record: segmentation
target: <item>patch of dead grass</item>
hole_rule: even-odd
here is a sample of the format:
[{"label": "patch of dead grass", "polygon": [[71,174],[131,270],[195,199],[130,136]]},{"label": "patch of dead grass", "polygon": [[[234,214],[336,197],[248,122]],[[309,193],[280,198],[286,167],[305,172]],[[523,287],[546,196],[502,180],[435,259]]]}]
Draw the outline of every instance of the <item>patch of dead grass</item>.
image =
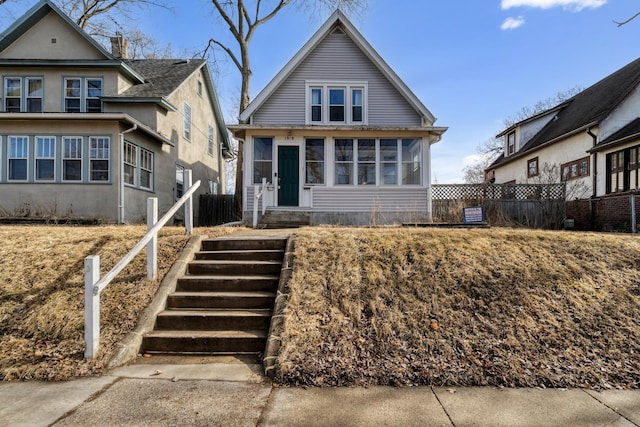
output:
[{"label": "patch of dead grass", "polygon": [[631,235],[554,232],[502,229],[476,230],[364,229],[301,229],[296,241],[296,256],[276,381],[289,384],[320,385],[365,385],[370,384],[460,386],[483,385],[526,387],[638,388],[640,384],[640,264],[640,239]]},{"label": "patch of dead grass", "polygon": [[[144,226],[67,227],[63,226],[0,226],[0,380],[62,380],[75,377],[99,374],[109,359],[115,346],[126,334],[134,329],[139,315],[152,299],[161,280],[178,257],[188,239],[181,227],[164,227],[159,236],[158,263],[159,279],[154,281],[146,280],[146,254],[144,250],[116,278],[101,295],[101,344],[96,360],[84,361],[84,258],[89,255],[100,255],[102,276],[110,269],[147,233]],[[195,229],[199,234],[207,234],[212,237],[233,232],[232,228]]]}]

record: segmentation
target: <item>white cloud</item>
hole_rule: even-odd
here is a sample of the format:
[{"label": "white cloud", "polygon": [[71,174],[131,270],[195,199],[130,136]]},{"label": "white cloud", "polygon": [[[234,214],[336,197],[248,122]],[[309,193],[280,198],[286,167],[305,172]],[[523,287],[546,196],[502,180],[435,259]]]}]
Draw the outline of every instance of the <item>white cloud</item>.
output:
[{"label": "white cloud", "polygon": [[501,6],[503,10],[505,10],[516,7],[527,7],[544,9],[548,9],[556,7],[562,7],[567,10],[580,11],[586,8],[597,8],[602,6],[607,3],[607,0],[501,0]]},{"label": "white cloud", "polygon": [[523,17],[520,16],[516,18],[511,17],[507,18],[502,24],[500,28],[503,30],[512,30],[524,25],[525,21]]}]

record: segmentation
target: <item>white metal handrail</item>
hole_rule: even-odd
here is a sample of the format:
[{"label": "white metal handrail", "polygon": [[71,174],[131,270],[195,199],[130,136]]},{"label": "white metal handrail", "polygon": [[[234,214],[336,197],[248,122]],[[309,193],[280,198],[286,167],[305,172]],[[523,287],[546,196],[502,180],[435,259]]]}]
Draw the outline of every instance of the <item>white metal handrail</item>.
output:
[{"label": "white metal handrail", "polygon": [[257,216],[258,212],[258,205],[261,198],[262,198],[262,207],[261,212],[263,216],[266,211],[266,204],[264,198],[264,192],[267,186],[267,182],[266,178],[262,178],[262,185],[257,184],[255,185],[254,198],[255,198],[253,206],[253,228],[257,227],[258,220]]},{"label": "white metal handrail", "polygon": [[180,207],[185,206],[185,222],[186,234],[191,235],[193,228],[193,208],[192,197],[194,193],[201,185],[201,180],[191,186],[192,178],[191,170],[184,170],[184,182],[189,188],[184,194],[166,213],[161,219],[156,222],[157,216],[157,198],[149,198],[147,209],[147,234],[100,280],[100,257],[96,255],[85,257],[85,359],[93,359],[99,347],[100,330],[99,301],[100,294],[106,287],[131,261],[143,248],[147,245],[147,277],[154,280],[157,275],[157,235],[161,228],[173,217]]}]

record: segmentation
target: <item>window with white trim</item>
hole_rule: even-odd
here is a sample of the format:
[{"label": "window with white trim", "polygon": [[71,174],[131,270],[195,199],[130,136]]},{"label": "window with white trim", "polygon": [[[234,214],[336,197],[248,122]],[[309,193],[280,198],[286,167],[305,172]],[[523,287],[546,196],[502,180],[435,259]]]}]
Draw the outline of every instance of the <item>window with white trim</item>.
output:
[{"label": "window with white trim", "polygon": [[102,182],[110,180],[110,137],[90,137],[90,143],[89,147],[90,151],[89,178],[90,182]]},{"label": "window with white trim", "polygon": [[357,165],[358,185],[376,185],[376,139],[358,139],[357,154],[358,161]]},{"label": "window with white trim", "polygon": [[517,132],[513,131],[508,133],[507,138],[507,155],[511,155],[515,153],[516,149],[516,133]]},{"label": "window with white trim", "polygon": [[98,113],[102,112],[102,103],[100,98],[103,94],[103,79],[94,77],[69,77],[64,79],[64,110],[68,113],[78,113],[82,112],[91,113]]},{"label": "window with white trim", "polygon": [[354,156],[353,139],[335,139],[335,185],[353,185]]},{"label": "window with white trim", "polygon": [[266,178],[267,182],[272,182],[273,160],[273,138],[255,137],[253,141],[254,142],[253,159],[253,184],[259,184],[262,182],[262,178]]},{"label": "window with white trim", "polygon": [[42,112],[43,104],[43,78],[39,77],[5,77],[4,82],[4,112]]},{"label": "window with white trim", "polygon": [[190,141],[191,139],[191,108],[188,103],[184,103],[183,120],[183,134],[184,138]]},{"label": "window with white trim", "polygon": [[402,185],[421,185],[421,139],[402,139]]},{"label": "window with white trim", "polygon": [[8,136],[8,181],[28,181],[28,145],[29,138],[26,136]]},{"label": "window with white trim", "polygon": [[208,154],[212,157],[214,157],[215,148],[214,139],[214,128],[210,125],[208,125]]},{"label": "window with white trim", "polygon": [[125,140],[124,151],[123,168],[124,172],[125,184],[135,187],[148,190],[152,190],[153,186],[153,152],[138,146]]},{"label": "window with white trim", "polygon": [[398,166],[398,139],[382,139],[380,142],[380,152],[381,178],[383,185],[398,185],[398,172],[397,174]]},{"label": "window with white trim", "polygon": [[51,136],[37,136],[36,139],[35,181],[55,181],[55,156],[56,138]]},{"label": "window with white trim", "polygon": [[324,139],[312,138],[307,138],[305,141],[305,185],[320,185],[325,184],[325,162]]},{"label": "window with white trim", "polygon": [[62,178],[63,181],[82,181],[82,147],[83,137],[63,137]]},{"label": "window with white trim", "polygon": [[306,124],[312,124],[339,125],[343,124],[347,125],[352,124],[366,124],[367,120],[367,111],[366,107],[367,99],[367,89],[368,85],[364,82],[337,82],[333,83],[327,82],[306,82]]}]

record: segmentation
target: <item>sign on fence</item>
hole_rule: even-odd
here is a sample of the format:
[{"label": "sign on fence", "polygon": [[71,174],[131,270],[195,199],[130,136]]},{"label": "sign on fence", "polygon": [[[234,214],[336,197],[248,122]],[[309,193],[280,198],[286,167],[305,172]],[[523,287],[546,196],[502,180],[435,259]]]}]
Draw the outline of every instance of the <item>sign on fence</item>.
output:
[{"label": "sign on fence", "polygon": [[463,207],[463,219],[464,223],[481,223],[485,222],[485,216],[483,207],[477,206],[473,207]]}]

